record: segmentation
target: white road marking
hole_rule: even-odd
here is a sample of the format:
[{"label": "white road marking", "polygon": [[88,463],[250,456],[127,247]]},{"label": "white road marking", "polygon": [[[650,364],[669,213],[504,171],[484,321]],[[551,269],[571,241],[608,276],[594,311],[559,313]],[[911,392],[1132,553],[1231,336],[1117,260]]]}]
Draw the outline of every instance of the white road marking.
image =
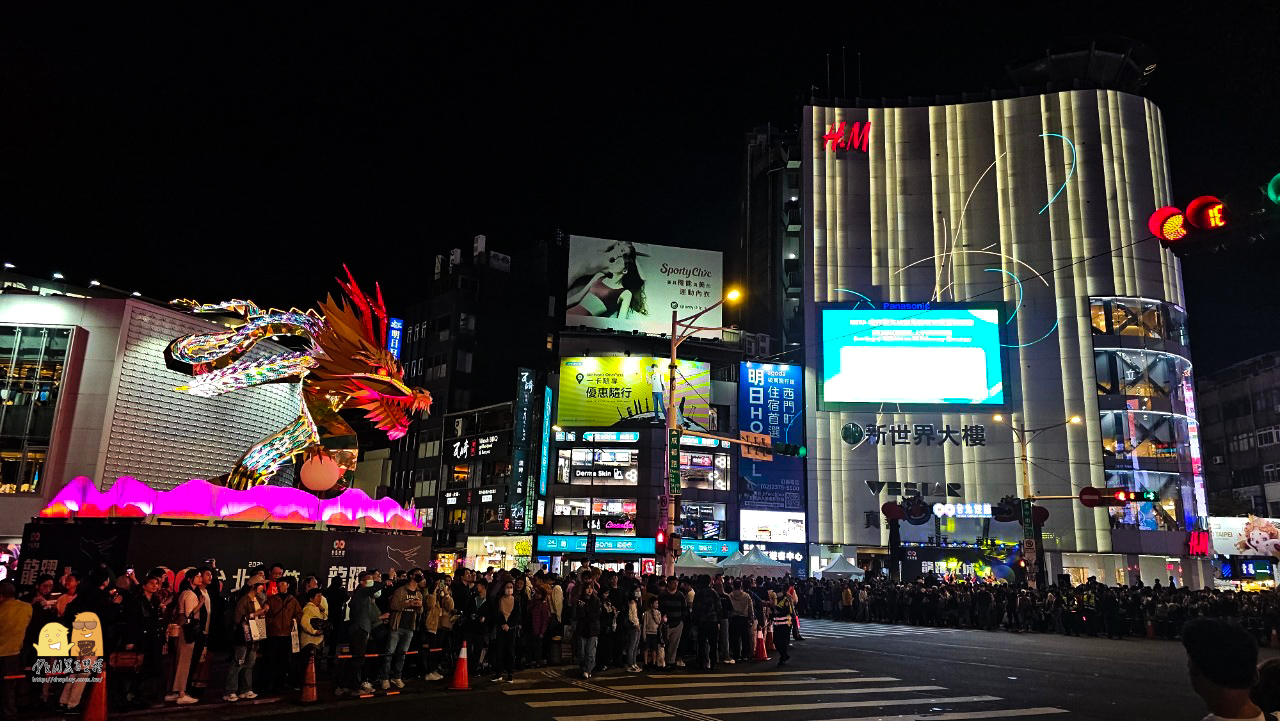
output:
[{"label": "white road marking", "polygon": [[642,712],[572,716],[561,716],[555,717],[555,721],[629,721],[635,719],[646,719],[670,717],[672,715],[667,713],[658,711],[640,711]]},{"label": "white road marking", "polygon": [[[791,680],[767,680],[753,681],[751,685],[756,686],[777,686],[827,684],[847,684],[875,682],[897,681],[901,679],[889,677],[858,677],[856,678]],[[690,688],[721,688],[725,687],[725,682],[708,682],[702,683],[694,681],[686,683],[615,685],[608,687],[615,690],[644,690]],[[692,678],[701,678],[704,676],[700,675]]]},{"label": "white road marking", "polygon": [[607,705],[612,705],[628,703],[627,701],[621,699],[609,698],[601,699],[597,698],[585,699],[572,699],[545,701],[526,702],[527,706],[535,708],[550,708],[564,706]]},{"label": "white road marking", "polygon": [[[860,673],[853,669],[825,669],[821,670],[811,670],[773,671],[733,673],[698,673],[697,678],[730,678],[746,676],[758,677],[765,676],[804,675],[822,675]],[[646,674],[652,678],[679,679],[688,677],[661,673]]]},{"label": "white road marking", "polygon": [[945,690],[945,687],[933,685],[923,685],[921,686],[912,686],[830,689],[814,689],[783,691],[763,691],[668,695],[650,696],[649,698],[663,702],[693,700],[702,700],[732,698],[804,696],[809,697],[882,693],[895,693]]},{"label": "white road marking", "polygon": [[879,699],[860,701],[793,704],[784,704],[764,706],[727,707],[691,709],[695,712],[710,715],[746,713],[761,713],[781,711],[801,711],[837,708],[850,708],[874,706],[895,706],[920,704],[965,703],[991,701],[1000,701],[1000,697],[988,696],[962,696],[957,697],[894,699]]},{"label": "white road marking", "polygon": [[583,692],[586,690],[579,687],[559,687],[555,688],[528,689],[518,690],[506,690],[502,692],[508,695],[538,695],[547,694],[568,693]]},{"label": "white road marking", "polygon": [[1007,709],[971,712],[936,712],[890,716],[877,715],[871,716],[848,717],[840,719],[826,719],[821,721],[963,721],[968,719],[1011,718],[1064,713],[1068,710],[1052,707],[1032,707],[1020,709]]}]

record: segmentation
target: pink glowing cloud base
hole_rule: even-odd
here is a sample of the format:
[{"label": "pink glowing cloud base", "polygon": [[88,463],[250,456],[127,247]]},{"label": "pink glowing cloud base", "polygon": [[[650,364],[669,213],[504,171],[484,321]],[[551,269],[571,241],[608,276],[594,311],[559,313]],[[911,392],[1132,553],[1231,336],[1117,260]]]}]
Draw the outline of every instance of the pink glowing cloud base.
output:
[{"label": "pink glowing cloud base", "polygon": [[290,523],[313,523],[322,521],[330,525],[359,526],[362,519],[366,527],[402,530],[422,530],[422,524],[408,511],[391,498],[372,499],[360,489],[349,489],[333,499],[320,499],[308,492],[295,488],[264,485],[241,491],[211,484],[204,480],[191,480],[167,491],[156,490],[131,477],[120,477],[110,489],[100,493],[89,478],[77,477],[67,484],[39,515],[46,518],[87,517],[143,517],[149,515],[166,517]]}]

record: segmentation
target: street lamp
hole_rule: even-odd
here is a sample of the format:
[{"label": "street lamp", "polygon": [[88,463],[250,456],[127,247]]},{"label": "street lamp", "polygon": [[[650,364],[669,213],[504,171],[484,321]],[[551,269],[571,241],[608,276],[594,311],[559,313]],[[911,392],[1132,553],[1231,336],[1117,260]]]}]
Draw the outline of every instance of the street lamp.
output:
[{"label": "street lamp", "polygon": [[[1082,421],[1081,416],[1075,415],[1061,422],[1037,428],[1016,427],[1011,422],[1007,425],[1020,445],[1020,456],[1022,467],[1022,476],[1023,498],[1034,499],[1029,478],[1029,471],[1028,448],[1031,441],[1044,432],[1069,425],[1079,425]],[[1005,418],[999,414],[995,414],[992,419],[998,423],[1005,423]]]},{"label": "street lamp", "polygon": [[[675,394],[678,348],[684,342],[700,331],[727,330],[723,327],[706,327],[696,325],[697,319],[727,302],[734,303],[743,298],[743,292],[737,288],[730,288],[720,301],[688,317],[679,318],[677,303],[672,302],[672,322],[670,338],[670,355],[665,414],[667,444],[671,442],[671,431],[677,430]],[[664,572],[669,575],[673,572],[675,562],[674,545],[671,539],[675,536],[678,508],[672,495],[670,480],[673,474],[678,473],[678,448],[676,455],[676,467],[672,468],[672,450],[668,447],[666,477],[663,484],[662,502],[668,509],[665,533],[667,541],[662,560]]]}]

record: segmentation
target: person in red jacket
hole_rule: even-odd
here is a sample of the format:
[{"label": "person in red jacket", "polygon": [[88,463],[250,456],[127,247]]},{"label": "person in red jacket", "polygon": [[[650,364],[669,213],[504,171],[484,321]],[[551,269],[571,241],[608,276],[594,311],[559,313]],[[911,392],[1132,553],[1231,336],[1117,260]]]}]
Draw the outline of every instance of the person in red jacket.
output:
[{"label": "person in red jacket", "polygon": [[547,636],[551,615],[551,607],[544,589],[540,588],[535,591],[530,611],[531,615],[530,663],[536,666],[545,666]]}]

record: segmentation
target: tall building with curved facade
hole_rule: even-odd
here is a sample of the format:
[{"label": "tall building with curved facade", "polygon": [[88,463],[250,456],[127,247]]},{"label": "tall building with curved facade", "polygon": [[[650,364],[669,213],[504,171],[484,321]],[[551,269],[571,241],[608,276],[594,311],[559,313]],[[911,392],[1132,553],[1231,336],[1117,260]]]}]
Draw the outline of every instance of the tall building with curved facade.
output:
[{"label": "tall building with curved facade", "polygon": [[[1150,236],[1145,224],[1153,210],[1171,201],[1163,124],[1159,108],[1143,97],[1112,90],[1078,91],[920,107],[806,107],[802,124],[806,397],[817,400],[808,413],[809,540],[815,565],[838,553],[868,560],[888,547],[889,531],[881,505],[918,492],[942,514],[903,527],[907,576],[922,569],[953,572],[1003,559],[1011,567],[1026,549],[1019,524],[976,517],[1008,495],[1026,497],[1025,484],[1049,512],[1037,553],[1053,580],[1063,573],[1115,584],[1166,578],[1203,585],[1208,577],[1208,560],[1189,555],[1189,532],[1207,527],[1179,261]],[[922,319],[929,311],[974,302],[997,303],[1004,370],[997,402],[987,405],[958,402],[923,408],[888,401],[851,410],[821,393],[825,362],[831,363],[830,335],[822,340],[825,309],[910,309]],[[1158,501],[1089,509],[1072,498],[1089,487],[1155,492]],[[862,377],[867,388],[899,375],[900,368],[864,363],[843,370]],[[963,371],[944,363],[917,369],[921,386],[932,386]],[[956,432],[949,442],[934,442],[945,428]]]}]

